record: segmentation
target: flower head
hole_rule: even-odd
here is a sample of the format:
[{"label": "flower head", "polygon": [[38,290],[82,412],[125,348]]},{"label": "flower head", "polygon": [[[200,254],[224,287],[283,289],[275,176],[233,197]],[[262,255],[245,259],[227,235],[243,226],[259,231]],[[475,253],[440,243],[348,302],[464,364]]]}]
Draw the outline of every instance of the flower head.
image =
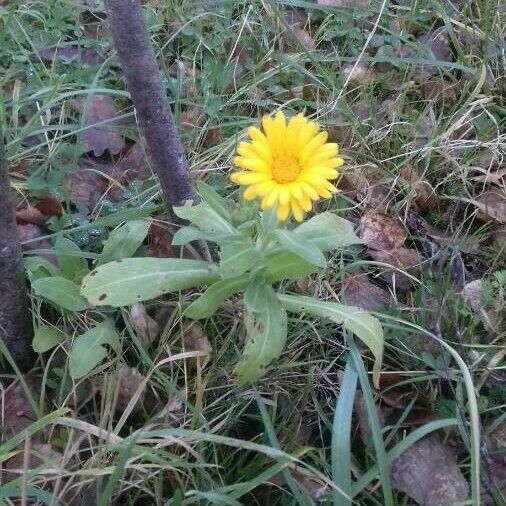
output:
[{"label": "flower head", "polygon": [[337,169],[344,164],[343,159],[338,157],[338,144],[327,142],[328,134],[320,129],[318,124],[307,119],[300,113],[287,121],[282,111],[273,117],[265,116],[262,121],[263,133],[259,128],[251,127],[247,131],[251,140],[239,144],[234,164],[242,170],[232,173],[230,180],[246,187],[244,194],[246,201],[260,197],[262,209],[276,208],[278,220],[286,220],[291,212],[297,221],[302,221],[304,214],[312,209],[314,201],[330,196],[338,190],[330,181],[336,179],[338,175]]}]

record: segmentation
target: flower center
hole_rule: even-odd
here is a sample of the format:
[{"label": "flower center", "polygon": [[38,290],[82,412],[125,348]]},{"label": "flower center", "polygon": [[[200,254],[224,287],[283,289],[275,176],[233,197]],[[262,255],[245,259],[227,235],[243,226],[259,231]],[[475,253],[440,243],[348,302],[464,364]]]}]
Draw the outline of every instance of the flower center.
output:
[{"label": "flower center", "polygon": [[302,169],[296,157],[284,154],[277,154],[273,156],[271,168],[272,176],[275,181],[282,184],[294,181],[300,173]]}]

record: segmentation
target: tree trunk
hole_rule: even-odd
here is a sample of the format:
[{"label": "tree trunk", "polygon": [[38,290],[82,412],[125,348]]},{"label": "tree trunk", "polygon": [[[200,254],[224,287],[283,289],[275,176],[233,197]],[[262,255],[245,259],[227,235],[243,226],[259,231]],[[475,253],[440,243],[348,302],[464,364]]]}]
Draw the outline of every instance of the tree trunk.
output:
[{"label": "tree trunk", "polygon": [[137,120],[147,147],[147,152],[160,184],[170,212],[173,206],[181,205],[187,200],[198,200],[189,179],[188,168],[179,135],[176,128],[171,110],[161,80],[159,69],[144,20],[142,7],[139,0],[105,0],[109,24],[112,34],[114,44],[136,112]]},{"label": "tree trunk", "polygon": [[27,288],[24,271],[21,249],[17,236],[17,229],[14,211],[11,202],[7,160],[5,155],[3,141],[3,134],[0,129],[0,336],[18,367],[23,371],[30,369],[34,362],[34,355],[31,345],[33,330]]}]

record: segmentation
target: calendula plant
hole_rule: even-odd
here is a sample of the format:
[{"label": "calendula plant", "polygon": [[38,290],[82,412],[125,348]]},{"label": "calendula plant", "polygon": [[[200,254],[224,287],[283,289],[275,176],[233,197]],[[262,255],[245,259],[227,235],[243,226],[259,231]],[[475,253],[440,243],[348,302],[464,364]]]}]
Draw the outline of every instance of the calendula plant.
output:
[{"label": "calendula plant", "polygon": [[[260,199],[260,209],[244,202],[234,209],[211,187],[201,182],[197,185],[202,202],[196,205],[187,204],[174,209],[175,215],[191,223],[176,232],[173,238],[174,246],[200,240],[216,244],[219,249],[219,262],[170,258],[124,258],[101,265],[84,277],[80,293],[93,306],[123,306],[183,290],[207,287],[201,295],[184,309],[183,316],[196,320],[211,317],[224,300],[241,293],[247,339],[242,360],[234,367],[239,383],[252,382],[264,375],[267,366],[280,356],[287,338],[287,313],[308,313],[329,319],[355,335],[372,351],[375,360],[374,371],[377,378],[383,352],[383,335],[381,325],[375,317],[358,308],[287,293],[283,281],[298,279],[327,266],[327,253],[361,243],[351,223],[331,212],[320,213],[303,222],[305,213],[311,211],[316,200],[330,197],[337,190],[330,181],[336,179],[343,161],[338,155],[338,145],[327,142],[327,132],[321,132],[317,123],[310,121],[300,114],[287,121],[283,113],[279,112],[273,117],[265,117],[262,121],[263,130],[253,127],[247,130],[251,141],[239,143],[235,165],[240,169],[232,174],[231,180],[245,187],[243,196],[246,201]],[[302,223],[291,227],[289,216]]]}]

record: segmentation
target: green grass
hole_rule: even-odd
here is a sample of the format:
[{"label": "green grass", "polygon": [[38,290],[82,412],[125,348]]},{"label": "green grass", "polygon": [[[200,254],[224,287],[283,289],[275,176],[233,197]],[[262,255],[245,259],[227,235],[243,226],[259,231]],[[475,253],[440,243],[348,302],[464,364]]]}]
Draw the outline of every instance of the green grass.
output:
[{"label": "green grass", "polygon": [[[57,464],[44,457],[0,485],[0,502],[16,504],[14,497],[36,496],[41,504],[67,504],[79,492],[91,504],[273,504],[352,504],[338,490],[343,490],[357,505],[408,504],[406,495],[389,486],[388,466],[391,460],[423,436],[439,429],[456,441],[458,463],[470,485],[470,498],[477,502],[479,478],[490,484],[480,445],[485,434],[504,422],[504,322],[492,325],[462,301],[457,262],[460,256],[466,267],[465,282],[505,270],[504,253],[494,240],[499,224],[478,221],[472,203],[492,186],[476,179],[499,168],[504,157],[504,25],[499,2],[484,0],[458,8],[449,2],[372,2],[368,8],[331,8],[304,1],[149,1],[144,6],[168,96],[181,129],[193,179],[206,179],[225,197],[238,201],[240,191],[227,180],[234,148],[244,129],[272,110],[302,111],[323,124],[343,149],[346,174],[361,174],[385,190],[379,209],[409,224],[415,208],[415,191],[399,177],[401,169],[409,164],[435,189],[440,201],[430,211],[418,213],[449,239],[442,245],[426,234],[410,228],[409,244],[423,254],[424,267],[408,291],[396,291],[379,277],[383,268],[358,249],[333,256],[329,269],[313,276],[304,292],[325,300],[340,297],[343,275],[361,270],[393,295],[397,303],[379,315],[385,328],[386,342],[383,371],[386,385],[375,391],[370,375],[372,358],[346,341],[339,327],[308,316],[289,316],[289,339],[282,357],[253,388],[238,387],[231,372],[244,345],[240,306],[232,299],[202,325],[213,351],[207,366],[184,356],[181,308],[196,295],[188,292],[147,306],[167,312],[159,339],[148,348],[132,324],[127,309],[60,313],[33,296],[34,324],[49,322],[66,332],[66,344],[39,358],[35,366],[36,389],[31,384],[32,424],[17,434],[6,434],[0,446],[1,465],[15,451],[39,452],[41,442],[58,453]],[[61,232],[79,243],[87,258],[94,259],[101,252],[101,239],[123,221],[160,213],[164,209],[154,178],[129,184],[121,203],[101,197],[90,213],[69,201],[68,178],[83,164],[80,136],[86,127],[75,99],[98,93],[113,97],[128,145],[139,141],[133,110],[106,31],[95,39],[90,26],[104,27],[102,7],[90,14],[79,2],[60,0],[25,2],[13,0],[0,7],[0,114],[17,198],[30,201],[51,193],[66,203],[64,217],[50,222],[43,235],[51,244]],[[122,333],[122,347],[89,376],[75,383],[70,379],[66,351],[73,337],[89,329],[103,315],[111,316]],[[139,410],[132,404],[117,413],[119,368],[126,364],[147,377],[145,406]],[[41,60],[37,49],[69,44],[96,51],[105,57],[99,66],[82,65],[78,57],[70,62]],[[374,444],[364,443],[358,435],[356,411],[352,418],[353,392],[341,390],[355,373],[366,404]],[[320,205],[357,221],[369,205],[363,198],[343,193]],[[454,59],[433,58],[419,37],[440,26],[446,27]],[[410,392],[394,409],[392,425],[382,429],[374,414],[389,392],[402,387]],[[296,7],[307,19],[301,26],[311,33],[317,49],[304,48],[283,12]],[[505,287],[491,280],[486,311],[499,311]],[[402,419],[418,417],[421,397],[428,399],[424,409],[437,417],[409,428]],[[427,352],[413,345],[414,334],[436,343]],[[364,78],[346,78],[354,63],[358,69],[370,65]],[[23,375],[2,374],[2,386]],[[436,99],[429,97],[429,83],[441,89]],[[104,155],[99,163],[112,164],[118,157]],[[421,73],[430,64],[431,77]],[[294,282],[286,291],[300,291]]]}]

